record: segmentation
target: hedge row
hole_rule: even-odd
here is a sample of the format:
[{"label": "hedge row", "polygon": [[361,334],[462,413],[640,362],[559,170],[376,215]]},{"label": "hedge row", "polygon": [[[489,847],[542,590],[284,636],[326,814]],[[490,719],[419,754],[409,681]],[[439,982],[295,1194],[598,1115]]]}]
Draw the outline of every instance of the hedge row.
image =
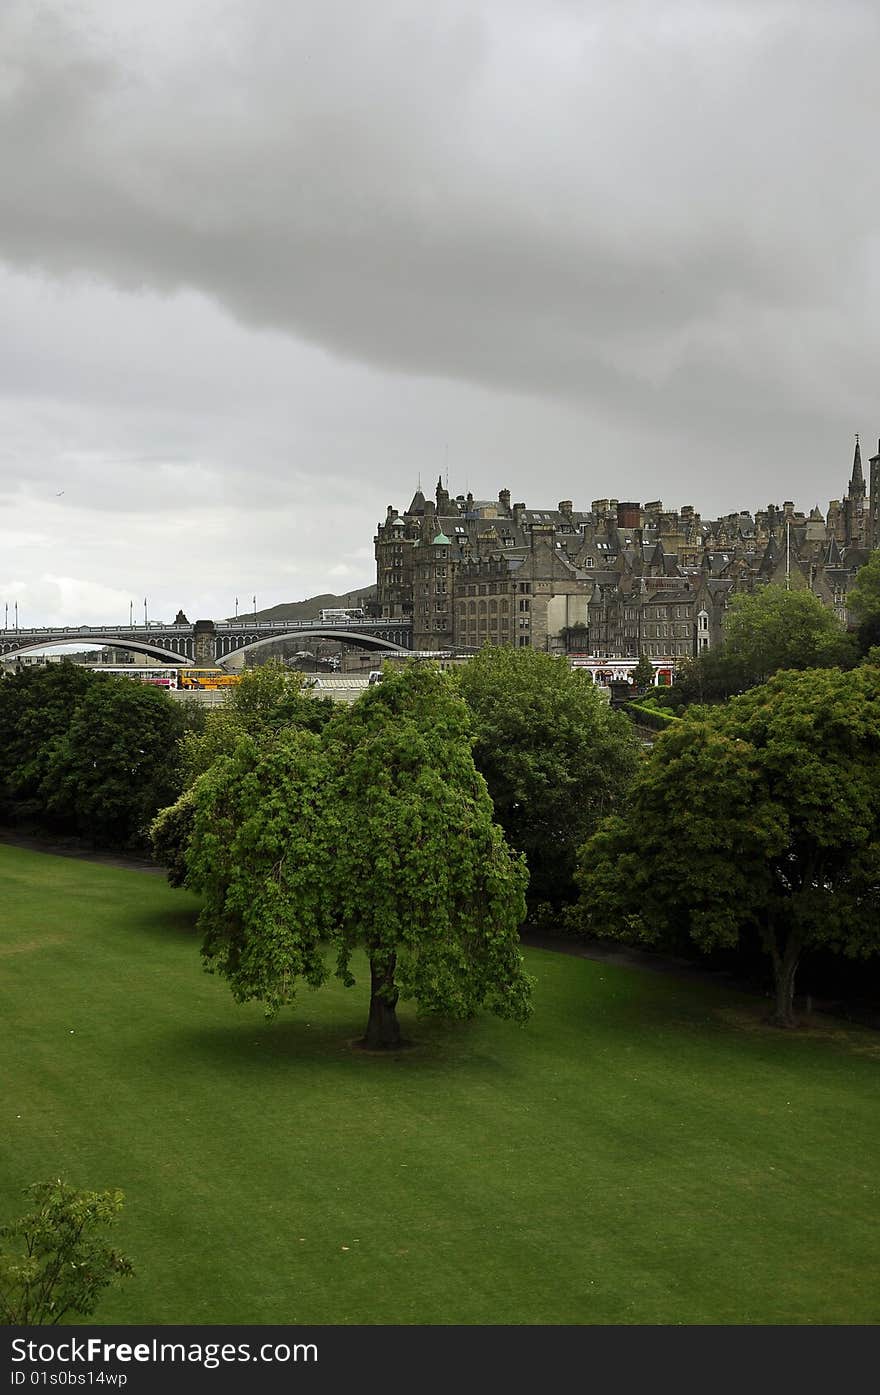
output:
[{"label": "hedge row", "polygon": [[641,725],[658,730],[662,730],[680,721],[681,718],[671,713],[633,702],[626,703],[625,710],[631,714],[634,721]]}]

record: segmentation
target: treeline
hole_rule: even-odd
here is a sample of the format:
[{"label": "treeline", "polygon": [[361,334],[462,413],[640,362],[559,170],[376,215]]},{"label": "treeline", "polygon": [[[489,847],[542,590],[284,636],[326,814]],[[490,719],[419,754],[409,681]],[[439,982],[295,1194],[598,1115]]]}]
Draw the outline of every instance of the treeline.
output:
[{"label": "treeline", "polygon": [[[586,676],[559,659],[527,650],[485,648],[453,677],[417,663],[375,685],[350,710],[307,695],[300,675],[275,662],[248,673],[216,711],[176,703],[164,692],[63,664],[27,671],[0,683],[0,818],[117,847],[151,847],[173,881],[205,896],[205,957],[228,967],[240,991],[246,962],[270,1004],[280,1001],[271,975],[317,974],[316,941],[338,938],[342,976],[352,944],[368,948],[379,979],[409,985],[457,981],[445,999],[458,1009],[473,1001],[460,975],[478,962],[480,939],[466,930],[484,923],[494,894],[484,878],[494,865],[502,945],[520,892],[508,878],[506,852],[528,871],[529,918],[570,934],[609,937],[679,952],[719,955],[751,971],[762,957],[776,985],[778,1021],[791,1021],[796,979],[805,955],[812,966],[868,958],[880,950],[880,650],[870,642],[880,624],[880,553],[862,571],[852,603],[860,617],[859,633],[849,636],[813,596],[772,587],[733,602],[720,649],[695,661],[670,693],[649,692],[638,701],[664,728],[646,754],[629,718],[611,709]],[[259,911],[272,972],[252,940]],[[314,941],[292,941],[313,916]],[[335,889],[321,908],[314,900],[318,885]]]},{"label": "treeline", "polygon": [[149,825],[157,810],[176,798],[182,787],[181,740],[189,726],[202,717],[157,689],[66,662],[30,668],[0,680],[0,822],[28,830],[81,838],[99,846],[124,849],[147,849]]}]

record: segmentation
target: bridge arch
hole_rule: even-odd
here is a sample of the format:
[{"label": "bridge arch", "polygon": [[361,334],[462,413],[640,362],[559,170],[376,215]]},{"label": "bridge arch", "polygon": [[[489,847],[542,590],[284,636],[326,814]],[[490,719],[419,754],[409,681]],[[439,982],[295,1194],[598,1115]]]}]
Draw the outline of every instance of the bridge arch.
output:
[{"label": "bridge arch", "polygon": [[20,641],[0,635],[0,660],[13,661],[17,656],[63,645],[75,645],[81,648],[90,642],[93,648],[110,647],[129,650],[171,663],[190,667],[193,662],[192,658],[164,647],[160,644],[124,637],[109,636],[102,634],[100,638],[83,635],[46,634],[36,638]]},{"label": "bridge arch", "polygon": [[220,667],[227,667],[229,661],[237,655],[247,653],[269,644],[291,639],[329,639],[347,643],[377,652],[412,656],[412,649],[377,636],[317,626],[312,629],[293,629],[289,631],[276,632],[270,635],[256,633],[243,635],[245,641],[221,654],[219,641],[217,663]]}]

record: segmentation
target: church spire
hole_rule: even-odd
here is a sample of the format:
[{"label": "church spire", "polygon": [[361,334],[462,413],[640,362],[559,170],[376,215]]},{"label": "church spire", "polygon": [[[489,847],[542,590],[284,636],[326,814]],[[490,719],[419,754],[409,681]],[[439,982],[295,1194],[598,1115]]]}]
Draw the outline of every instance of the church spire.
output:
[{"label": "church spire", "polygon": [[866,491],[861,459],[859,436],[856,432],[855,441],[855,447],[852,474],[849,486],[849,497],[865,496]]}]

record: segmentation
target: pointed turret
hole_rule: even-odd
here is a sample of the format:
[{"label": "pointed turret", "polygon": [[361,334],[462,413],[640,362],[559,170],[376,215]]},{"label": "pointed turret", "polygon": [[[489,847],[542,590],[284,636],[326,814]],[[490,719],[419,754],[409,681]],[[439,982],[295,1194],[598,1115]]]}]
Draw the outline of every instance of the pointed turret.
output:
[{"label": "pointed turret", "polygon": [[853,466],[848,492],[850,498],[865,497],[866,489],[861,460],[859,435],[856,433]]}]

